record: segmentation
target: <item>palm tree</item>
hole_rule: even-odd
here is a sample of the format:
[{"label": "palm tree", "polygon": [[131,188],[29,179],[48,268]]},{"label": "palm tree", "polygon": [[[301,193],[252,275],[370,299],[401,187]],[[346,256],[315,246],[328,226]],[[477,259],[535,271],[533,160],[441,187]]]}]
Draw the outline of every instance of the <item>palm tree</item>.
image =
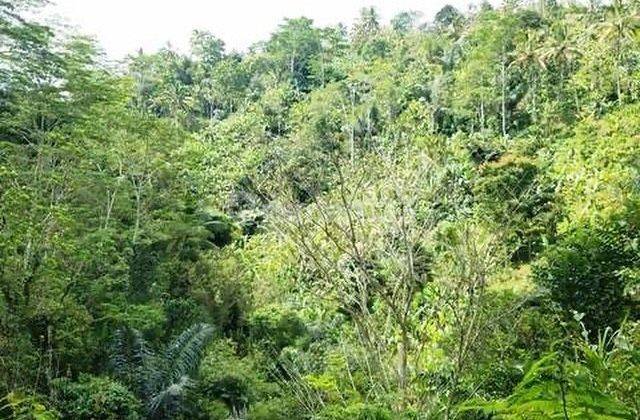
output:
[{"label": "palm tree", "polygon": [[125,328],[116,331],[113,344],[112,365],[116,376],[131,387],[146,405],[147,414],[152,418],[171,418],[180,406],[181,401],[193,383],[191,376],[196,370],[201,359],[203,350],[210,340],[213,334],[213,327],[207,324],[196,324],[183,332],[161,352],[154,352],[138,330]]},{"label": "palm tree", "polygon": [[546,70],[546,63],[541,52],[540,46],[541,42],[541,33],[538,31],[531,30],[527,32],[526,39],[516,50],[514,58],[509,67],[516,67],[521,69],[525,74],[527,78],[527,83],[528,89],[531,93],[532,107],[532,119],[537,122],[538,108],[536,100],[538,94],[537,90],[538,86],[540,70]]},{"label": "palm tree", "polygon": [[525,42],[517,49],[515,57],[510,66],[517,66],[525,68],[529,68],[537,66],[544,69],[546,68],[546,63],[544,60],[539,47],[540,45],[540,31],[530,30],[527,33]]},{"label": "palm tree", "polygon": [[566,69],[570,69],[572,65],[582,54],[576,42],[569,32],[569,28],[566,22],[558,24],[551,28],[552,32],[548,43],[539,50],[540,58],[545,65],[551,62],[555,63],[559,68],[561,72],[561,79],[564,79]]},{"label": "palm tree", "polygon": [[[539,48],[540,59],[544,63],[545,68],[552,67],[552,71],[544,74],[552,77],[551,84],[546,80],[547,88],[551,88],[550,94],[555,98],[555,103],[562,109],[563,104],[570,104],[566,97],[569,92],[566,87],[566,83],[571,74],[576,68],[576,63],[582,55],[579,44],[579,39],[569,30],[574,26],[571,22],[571,16],[567,16],[564,21],[553,24],[546,35],[546,42]],[[579,97],[574,93],[574,107],[579,110]],[[552,121],[548,118],[548,122]]]},{"label": "palm tree", "polygon": [[376,35],[378,34],[380,30],[379,15],[374,7],[366,7],[361,9],[359,18],[353,27],[352,37],[355,43],[361,45],[372,39]]},{"label": "palm tree", "polygon": [[622,99],[621,76],[624,72],[625,53],[629,44],[634,42],[637,33],[640,28],[640,16],[637,10],[632,10],[625,4],[623,0],[614,0],[612,5],[607,11],[604,21],[597,25],[598,34],[602,40],[612,45],[614,49],[615,68],[616,90],[618,104],[621,104]]}]

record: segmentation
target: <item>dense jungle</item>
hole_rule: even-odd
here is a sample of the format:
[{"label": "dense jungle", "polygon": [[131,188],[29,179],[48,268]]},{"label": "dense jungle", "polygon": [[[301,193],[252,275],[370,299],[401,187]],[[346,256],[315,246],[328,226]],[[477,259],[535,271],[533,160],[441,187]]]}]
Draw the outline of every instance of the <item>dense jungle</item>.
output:
[{"label": "dense jungle", "polygon": [[132,53],[123,61],[110,61],[94,39],[38,18],[44,2],[35,0],[0,0],[0,419],[316,419],[337,420],[438,419],[640,419],[640,1],[583,2],[506,0],[502,5],[479,4],[465,11],[446,5],[434,17],[407,10],[384,22],[372,6],[347,25],[320,27],[306,17],[284,19],[269,36],[242,53],[232,51],[212,32],[194,29],[189,52],[168,47]]}]

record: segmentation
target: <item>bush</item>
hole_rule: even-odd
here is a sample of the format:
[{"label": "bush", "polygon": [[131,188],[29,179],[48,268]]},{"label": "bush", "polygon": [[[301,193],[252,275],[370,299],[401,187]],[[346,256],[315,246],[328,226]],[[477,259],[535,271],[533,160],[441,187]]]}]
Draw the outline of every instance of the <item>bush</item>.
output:
[{"label": "bush", "polygon": [[205,418],[209,420],[226,420],[230,417],[230,413],[228,408],[226,404],[222,402],[218,401],[208,401],[201,407]]},{"label": "bush", "polygon": [[339,406],[329,406],[323,410],[320,416],[321,419],[332,420],[388,420],[397,419],[399,416],[393,414],[389,409],[380,406],[362,403],[355,403],[345,407]]},{"label": "bush", "polygon": [[46,407],[42,402],[43,397],[36,395],[30,395],[15,391],[10,393],[3,398],[0,398],[0,418],[6,419],[27,420],[52,420],[60,418],[59,414]]},{"label": "bush", "polygon": [[252,367],[236,356],[233,344],[229,341],[217,341],[209,349],[201,365],[200,372],[201,383],[200,391],[205,398],[216,400],[224,403],[230,411],[240,411],[245,409],[252,398],[257,379],[252,371]]},{"label": "bush", "polygon": [[140,403],[128,389],[119,383],[107,378],[95,377],[87,375],[82,375],[77,383],[63,378],[54,380],[52,386],[54,393],[54,401],[63,418],[76,419],[127,419],[131,420],[141,418],[140,414],[141,408]]},{"label": "bush", "polygon": [[248,420],[286,420],[299,417],[291,413],[296,411],[295,402],[282,398],[273,399],[257,402],[251,406],[247,416]]},{"label": "bush", "polygon": [[603,419],[608,418],[625,419],[638,418],[632,407],[617,399],[605,386],[610,379],[606,370],[606,359],[587,346],[586,353],[587,363],[568,360],[561,353],[553,352],[530,364],[522,380],[515,389],[513,394],[503,399],[491,401],[471,400],[459,407],[466,418],[482,409],[490,417],[519,419],[530,418],[558,418]]},{"label": "bush", "polygon": [[248,321],[251,340],[263,347],[266,352],[278,354],[285,347],[293,345],[297,339],[303,336],[307,333],[307,329],[305,325],[295,312],[273,306],[255,312]]},{"label": "bush", "polygon": [[239,232],[237,226],[235,226],[231,218],[221,213],[209,212],[203,212],[201,215],[201,219],[204,226],[208,232],[207,240],[218,247],[223,247],[232,243],[237,237]]},{"label": "bush", "polygon": [[634,233],[624,220],[610,222],[602,227],[576,229],[569,233],[556,245],[548,249],[543,259],[534,266],[534,279],[549,290],[552,300],[559,304],[566,314],[571,316],[572,311],[585,314],[583,321],[586,328],[592,331],[601,330],[609,326],[616,329],[623,317],[629,301],[625,295],[625,278],[622,273],[625,268],[634,266],[638,259],[635,245]]},{"label": "bush", "polygon": [[546,240],[554,235],[555,217],[552,207],[553,199],[553,186],[544,182],[539,169],[535,161],[529,158],[505,153],[499,160],[482,165],[480,176],[474,187],[474,196],[481,210],[493,220],[503,224],[509,231],[510,235],[509,240],[513,253],[513,259],[517,261],[527,261],[541,250]]}]

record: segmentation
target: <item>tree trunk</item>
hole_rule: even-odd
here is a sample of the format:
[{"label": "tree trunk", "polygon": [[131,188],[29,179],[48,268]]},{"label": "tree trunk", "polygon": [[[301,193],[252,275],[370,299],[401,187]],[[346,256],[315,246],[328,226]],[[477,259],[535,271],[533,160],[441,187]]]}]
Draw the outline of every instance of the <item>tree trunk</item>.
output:
[{"label": "tree trunk", "polygon": [[356,89],[352,88],[351,93],[351,100],[352,118],[350,138],[350,163],[353,164],[355,157],[355,90]]},{"label": "tree trunk", "polygon": [[132,242],[136,243],[140,226],[141,212],[141,193],[142,185],[135,181],[134,182],[134,188],[136,203],[136,216]]},{"label": "tree trunk", "polygon": [[501,93],[501,111],[502,116],[501,123],[502,133],[503,137],[506,137],[507,116],[506,113],[506,61],[503,50],[503,56],[501,64],[501,80],[502,84]]},{"label": "tree trunk", "polygon": [[406,409],[407,391],[408,362],[409,340],[406,324],[401,327],[401,342],[399,343],[398,366],[398,384],[401,394],[400,410]]}]

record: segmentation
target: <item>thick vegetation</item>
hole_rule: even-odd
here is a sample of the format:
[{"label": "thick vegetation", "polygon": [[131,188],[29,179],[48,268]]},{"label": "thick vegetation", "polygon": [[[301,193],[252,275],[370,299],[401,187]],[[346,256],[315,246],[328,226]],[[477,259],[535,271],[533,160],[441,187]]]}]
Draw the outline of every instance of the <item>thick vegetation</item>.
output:
[{"label": "thick vegetation", "polygon": [[416,11],[398,14],[386,26],[369,7],[353,25],[319,28],[306,18],[286,19],[270,37],[244,54],[226,52],[223,42],[206,31],[194,31],[188,55],[169,49],[132,55],[121,65],[108,64],[93,41],[30,20],[38,1],[0,0],[0,417],[26,419],[364,419],[639,419],[640,407],[640,1],[560,5],[548,0],[527,4],[512,0],[497,8],[484,4],[464,14],[447,5],[427,24]]}]

